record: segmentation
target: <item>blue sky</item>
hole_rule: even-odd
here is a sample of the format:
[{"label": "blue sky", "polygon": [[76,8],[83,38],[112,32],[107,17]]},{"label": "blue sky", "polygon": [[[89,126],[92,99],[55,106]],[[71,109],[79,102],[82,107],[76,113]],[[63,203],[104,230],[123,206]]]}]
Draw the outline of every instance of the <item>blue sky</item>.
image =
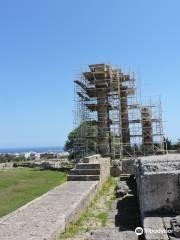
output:
[{"label": "blue sky", "polygon": [[180,6],[180,0],[153,0],[149,1],[141,0],[75,0],[33,0],[29,1],[19,0],[0,0],[0,114],[0,147],[63,145],[68,133],[72,129],[73,91],[73,83],[74,75],[79,72],[80,66],[92,63],[107,62],[120,65],[126,70],[130,67],[135,72],[140,72],[143,95],[161,96],[163,105],[166,135],[174,140],[180,137],[180,126],[179,122],[180,112],[180,96],[179,92],[180,86],[180,16],[179,12]]}]

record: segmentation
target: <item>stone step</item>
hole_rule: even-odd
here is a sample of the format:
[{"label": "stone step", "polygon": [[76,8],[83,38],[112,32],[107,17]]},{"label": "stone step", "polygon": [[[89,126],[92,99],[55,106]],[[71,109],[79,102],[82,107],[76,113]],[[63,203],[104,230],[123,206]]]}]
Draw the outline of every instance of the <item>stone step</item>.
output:
[{"label": "stone step", "polygon": [[113,228],[105,228],[97,230],[91,233],[91,240],[138,240],[138,236],[136,235],[134,231],[125,231],[119,232],[119,228],[115,228],[115,227]]},{"label": "stone step", "polygon": [[98,163],[79,163],[76,165],[76,169],[100,169],[100,164]]},{"label": "stone step", "polygon": [[99,229],[91,232],[91,240],[113,240],[120,239],[120,232],[118,231],[118,227],[117,229],[115,228],[102,228],[104,229]]},{"label": "stone step", "polygon": [[100,180],[100,176],[98,175],[68,175],[67,180],[70,181],[99,181]]},{"label": "stone step", "polygon": [[100,169],[72,169],[70,173],[70,175],[100,175]]},{"label": "stone step", "polygon": [[127,181],[129,179],[130,175],[131,174],[121,174],[120,177],[120,181]]},{"label": "stone step", "polygon": [[[118,236],[114,237],[107,237],[101,236],[103,237],[99,236],[95,236],[91,237],[91,240],[123,240],[120,236],[119,234]],[[129,238],[129,240],[130,240],[130,239]]]}]

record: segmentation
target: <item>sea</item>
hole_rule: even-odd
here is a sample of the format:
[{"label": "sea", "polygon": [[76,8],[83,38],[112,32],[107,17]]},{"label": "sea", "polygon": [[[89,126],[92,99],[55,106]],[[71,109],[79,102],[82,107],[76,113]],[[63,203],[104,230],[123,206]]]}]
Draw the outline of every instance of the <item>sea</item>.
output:
[{"label": "sea", "polygon": [[46,152],[46,153],[50,152],[59,153],[64,151],[63,148],[64,147],[56,146],[51,146],[47,147],[25,147],[19,148],[21,147],[14,148],[16,147],[12,148],[0,148],[0,153],[3,154],[12,153],[10,154],[17,153],[24,153],[31,152],[42,153]]}]

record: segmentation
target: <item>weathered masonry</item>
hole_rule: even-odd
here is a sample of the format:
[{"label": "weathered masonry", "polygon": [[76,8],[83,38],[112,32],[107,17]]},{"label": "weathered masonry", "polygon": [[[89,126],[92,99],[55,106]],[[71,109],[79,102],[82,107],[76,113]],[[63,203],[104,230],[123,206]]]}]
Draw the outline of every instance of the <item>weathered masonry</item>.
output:
[{"label": "weathered masonry", "polygon": [[119,158],[123,156],[134,156],[152,154],[163,151],[164,147],[163,140],[163,133],[161,112],[160,107],[151,103],[144,105],[140,104],[137,99],[136,82],[133,74],[124,74],[121,69],[108,64],[90,64],[88,70],[81,72],[78,80],[75,80],[75,127],[81,128],[74,147],[75,151],[75,158],[78,159],[88,155],[98,153],[105,157]]},{"label": "weathered masonry", "polygon": [[173,213],[180,214],[180,159],[180,155],[172,155],[142,157],[138,163],[137,172],[137,180],[138,192],[140,203],[141,210],[142,216],[152,212]]},{"label": "weathered masonry", "polygon": [[165,240],[171,239],[173,240],[180,239],[180,154],[168,154],[170,155],[158,156],[154,156],[142,157],[137,163],[137,173],[136,171],[137,188],[140,206],[141,216],[142,222],[144,229],[145,240],[154,240],[158,239]]}]

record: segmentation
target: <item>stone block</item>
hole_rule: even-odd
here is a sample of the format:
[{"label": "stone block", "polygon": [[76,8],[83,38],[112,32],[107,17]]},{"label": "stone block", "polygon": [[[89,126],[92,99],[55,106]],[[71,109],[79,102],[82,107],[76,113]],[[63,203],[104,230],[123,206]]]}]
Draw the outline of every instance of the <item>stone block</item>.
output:
[{"label": "stone block", "polygon": [[180,155],[177,156],[173,155],[169,155],[165,156],[155,156],[145,157],[141,158],[137,165],[137,172],[136,176],[138,196],[140,204],[141,215],[142,217],[148,213],[160,213],[158,214],[167,213],[172,213],[178,210],[178,202],[180,202]]},{"label": "stone block", "polygon": [[163,222],[161,217],[146,217],[143,222],[144,231],[144,235],[146,240],[167,240],[169,239],[165,229],[164,226]]},{"label": "stone block", "polygon": [[84,158],[83,161],[85,163],[93,163],[97,161],[101,158],[101,155],[99,154],[95,154]]},{"label": "stone block", "polygon": [[76,169],[100,169],[100,163],[96,162],[97,163],[79,163],[76,165]]},{"label": "stone block", "polygon": [[100,184],[102,184],[109,178],[110,174],[110,158],[100,158],[99,162],[100,164]]},{"label": "stone block", "polygon": [[67,180],[70,181],[100,181],[100,176],[98,175],[68,175]]},{"label": "stone block", "polygon": [[100,175],[100,169],[75,169],[77,168],[73,169],[72,168],[71,173],[73,175]]},{"label": "stone block", "polygon": [[174,234],[176,238],[180,238],[180,216],[172,219],[171,220],[170,223],[171,221],[171,226]]},{"label": "stone block", "polygon": [[116,185],[115,189],[115,193],[117,198],[122,197],[128,194],[129,190],[129,188],[126,183],[127,182],[120,182]]},{"label": "stone block", "polygon": [[134,159],[123,159],[122,162],[122,173],[125,174],[135,174],[136,172],[136,160]]},{"label": "stone block", "polygon": [[122,172],[120,167],[118,166],[114,166],[110,168],[110,175],[114,177],[119,177],[121,173]]}]

